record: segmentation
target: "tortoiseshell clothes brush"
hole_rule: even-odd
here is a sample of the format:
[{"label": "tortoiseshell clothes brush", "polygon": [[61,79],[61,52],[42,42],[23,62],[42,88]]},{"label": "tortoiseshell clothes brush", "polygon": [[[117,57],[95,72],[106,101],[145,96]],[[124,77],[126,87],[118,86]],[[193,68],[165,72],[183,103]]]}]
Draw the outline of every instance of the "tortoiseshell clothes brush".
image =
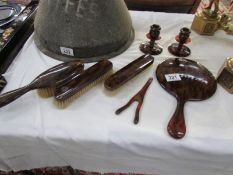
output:
[{"label": "tortoiseshell clothes brush", "polygon": [[0,95],[0,107],[2,107],[12,102],[24,94],[30,91],[31,90],[37,89],[41,89],[42,90],[38,93],[44,97],[47,96],[51,96],[54,94],[54,90],[55,86],[58,86],[65,83],[74,76],[78,74],[83,71],[84,67],[85,66],[81,63],[76,61],[71,61],[73,62],[69,62],[63,63],[53,67],[42,73],[38,76],[29,84],[16,90],[10,91]]},{"label": "tortoiseshell clothes brush", "polygon": [[130,63],[112,75],[105,81],[104,85],[107,90],[112,91],[113,91],[117,89],[130,80],[139,74],[153,64],[154,60],[153,56],[149,55],[143,55]]},{"label": "tortoiseshell clothes brush", "polygon": [[57,87],[55,90],[55,99],[54,103],[58,108],[62,109],[66,107],[73,101],[85,92],[101,81],[106,79],[112,72],[112,67],[113,67],[112,63],[108,60],[102,60],[89,68],[85,70],[79,75],[75,77],[68,83],[63,86]]},{"label": "tortoiseshell clothes brush", "polygon": [[[40,97],[45,98],[51,97],[54,96],[55,87],[65,84],[74,77],[80,74],[84,69],[84,64],[79,61],[69,61],[71,62],[62,63],[49,69],[37,77],[44,77],[45,80],[41,80],[41,82],[45,83],[44,86],[46,87],[42,88],[37,88],[37,92]],[[48,84],[48,86],[45,85]]]}]

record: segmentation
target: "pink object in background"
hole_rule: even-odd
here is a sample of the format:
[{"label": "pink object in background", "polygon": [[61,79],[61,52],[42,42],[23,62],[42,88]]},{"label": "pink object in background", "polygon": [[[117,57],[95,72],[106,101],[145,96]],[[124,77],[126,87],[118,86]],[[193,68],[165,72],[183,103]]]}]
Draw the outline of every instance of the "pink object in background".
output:
[{"label": "pink object in background", "polygon": [[28,5],[31,1],[32,0],[6,0],[11,3],[15,3],[24,5]]},{"label": "pink object in background", "polygon": [[[228,0],[221,0],[219,3],[220,12],[222,13],[225,12],[233,12],[233,8],[229,6],[233,6],[231,5],[232,3],[232,1]],[[202,2],[201,2],[199,7],[198,7],[197,11],[199,11],[208,6],[209,2],[209,0],[202,0]]]}]

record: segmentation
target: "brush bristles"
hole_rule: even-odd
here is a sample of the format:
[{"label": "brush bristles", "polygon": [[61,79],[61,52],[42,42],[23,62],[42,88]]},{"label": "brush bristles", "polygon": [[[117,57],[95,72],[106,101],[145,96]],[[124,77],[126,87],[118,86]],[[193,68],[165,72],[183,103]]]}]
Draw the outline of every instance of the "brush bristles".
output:
[{"label": "brush bristles", "polygon": [[55,89],[51,87],[49,88],[42,88],[37,90],[37,94],[41,97],[44,98],[48,98],[54,96],[54,91]]},{"label": "brush bristles", "polygon": [[63,109],[65,108],[76,99],[89,90],[102,81],[103,81],[109,77],[112,73],[113,70],[112,70],[108,71],[108,72],[97,79],[82,89],[74,95],[70,97],[65,100],[59,100],[55,99],[54,103],[59,109]]}]

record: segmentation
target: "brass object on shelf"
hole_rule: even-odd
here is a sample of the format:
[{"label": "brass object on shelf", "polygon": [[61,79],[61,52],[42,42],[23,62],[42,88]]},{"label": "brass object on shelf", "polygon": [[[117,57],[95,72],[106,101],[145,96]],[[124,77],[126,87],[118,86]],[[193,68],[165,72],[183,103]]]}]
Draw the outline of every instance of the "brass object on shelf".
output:
[{"label": "brass object on shelf", "polygon": [[219,20],[219,28],[225,30],[228,26],[228,24],[231,20],[230,16],[226,14],[222,14]]},{"label": "brass object on shelf", "polygon": [[233,93],[233,57],[229,57],[225,62],[219,73],[217,80],[218,83],[230,93]]},{"label": "brass object on shelf", "polygon": [[[218,13],[219,9],[219,0],[211,0],[209,6],[196,14],[192,24],[191,29],[202,35],[214,35],[215,32],[218,28],[218,22],[220,18]],[[211,9],[211,8],[214,2],[214,10]]]},{"label": "brass object on shelf", "polygon": [[223,13],[220,18],[219,21],[219,29],[220,29],[224,30],[227,34],[231,34],[232,36],[233,32],[233,27],[232,18],[230,14]]}]

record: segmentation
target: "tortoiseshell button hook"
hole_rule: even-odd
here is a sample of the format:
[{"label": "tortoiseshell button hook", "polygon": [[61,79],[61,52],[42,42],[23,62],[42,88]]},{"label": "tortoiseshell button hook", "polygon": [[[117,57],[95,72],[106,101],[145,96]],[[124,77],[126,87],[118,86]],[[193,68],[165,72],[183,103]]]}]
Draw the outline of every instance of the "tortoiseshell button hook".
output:
[{"label": "tortoiseshell button hook", "polygon": [[153,78],[149,78],[149,80],[147,82],[140,91],[131,98],[127,104],[118,109],[117,109],[115,113],[118,115],[119,114],[127,108],[134,102],[138,102],[138,105],[136,109],[134,121],[134,124],[138,124],[139,120],[139,113],[143,103],[144,97],[146,93],[146,92],[153,80]]}]

